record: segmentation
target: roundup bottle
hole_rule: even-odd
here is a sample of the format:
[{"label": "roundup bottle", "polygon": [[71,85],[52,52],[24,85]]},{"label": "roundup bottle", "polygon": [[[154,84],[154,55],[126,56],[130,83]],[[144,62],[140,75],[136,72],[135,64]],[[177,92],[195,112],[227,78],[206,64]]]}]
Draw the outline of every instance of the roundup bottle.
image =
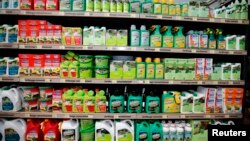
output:
[{"label": "roundup bottle", "polygon": [[95,141],[115,141],[115,127],[113,121],[109,120],[105,120],[101,121],[97,121],[95,125]]},{"label": "roundup bottle", "polygon": [[5,141],[25,141],[26,139],[25,140],[25,135],[27,127],[26,122],[22,119],[14,119],[16,120],[5,121],[4,124],[4,132],[5,136],[4,134]]},{"label": "roundup bottle", "polygon": [[160,122],[155,122],[150,124],[149,133],[149,141],[161,141],[163,140],[163,136],[162,125]]},{"label": "roundup bottle", "polygon": [[95,101],[95,111],[98,112],[102,112],[102,113],[106,112],[106,103],[107,99],[105,95],[105,91],[101,90],[101,91],[96,92]]},{"label": "roundup bottle", "polygon": [[146,113],[160,113],[160,98],[157,96],[154,95],[156,94],[152,91],[150,91],[148,96],[146,98],[146,105],[145,110],[146,108]]},{"label": "roundup bottle", "polygon": [[134,141],[134,123],[130,120],[123,120],[121,121],[117,121],[115,124],[116,130],[115,128],[116,141]]},{"label": "roundup bottle", "polygon": [[214,36],[214,32],[211,30],[208,31],[209,35],[208,46],[209,49],[216,49],[216,41]]},{"label": "roundup bottle", "polygon": [[140,31],[136,29],[136,26],[135,25],[131,25],[130,32],[130,45],[133,46],[139,46],[140,44]]},{"label": "roundup bottle", "polygon": [[217,35],[218,33],[217,44],[217,49],[225,50],[226,48],[226,42],[224,36],[222,34],[222,30],[218,29],[216,31]]},{"label": "roundup bottle", "polygon": [[133,90],[129,95],[128,100],[127,109],[128,113],[141,113],[142,111],[142,96],[138,95],[138,91]]},{"label": "roundup bottle", "polygon": [[149,47],[149,39],[150,33],[147,29],[146,31],[146,26],[145,25],[141,25],[140,32],[140,46],[147,47]]},{"label": "roundup bottle", "polygon": [[70,90],[65,91],[62,97],[63,100],[62,109],[63,112],[72,112],[73,110],[73,106],[74,92],[71,88]]},{"label": "roundup bottle", "polygon": [[149,124],[147,122],[143,121],[144,122],[138,123],[136,125],[136,135],[135,137],[136,141],[150,141],[149,138]]},{"label": "roundup bottle", "polygon": [[42,132],[40,122],[40,120],[34,119],[27,119],[27,124],[26,137],[26,141],[31,141],[35,140],[39,141],[42,140],[43,135]]},{"label": "roundup bottle", "polygon": [[61,125],[60,129],[61,135],[61,141],[69,141],[67,140],[74,141],[78,141],[79,139],[79,123],[77,119],[71,119],[69,120],[64,120]]},{"label": "roundup bottle", "polygon": [[80,90],[78,91],[77,92],[74,96],[73,113],[74,112],[84,112],[84,109],[83,111],[84,107],[84,94],[85,96],[84,91]]},{"label": "roundup bottle", "polygon": [[41,128],[44,135],[43,140],[46,141],[60,141],[59,123],[57,120],[45,119],[44,122],[41,123]]},{"label": "roundup bottle", "polygon": [[171,29],[172,29],[172,26],[164,26],[163,25],[162,30],[165,30],[163,35],[162,42],[163,43],[162,47],[171,48],[175,47],[174,46],[174,39],[173,38],[175,37],[173,37]]},{"label": "roundup bottle", "polygon": [[153,32],[150,37],[150,47],[161,47],[162,37],[161,33],[160,32],[160,25],[155,25],[151,27],[151,31],[153,31]]},{"label": "roundup bottle", "polygon": [[110,96],[110,100],[109,102],[110,106],[109,104],[109,109],[110,113],[123,113],[124,111],[124,96],[120,94],[119,90],[117,89],[116,89],[113,94],[113,95]]},{"label": "roundup bottle", "polygon": [[90,113],[95,112],[95,100],[94,91],[91,90],[89,91],[88,92],[84,97],[84,112]]},{"label": "roundup bottle", "polygon": [[183,27],[179,26],[181,27],[175,27],[175,28],[177,32],[177,33],[174,37],[174,47],[177,48],[185,48],[185,36],[183,34]]}]

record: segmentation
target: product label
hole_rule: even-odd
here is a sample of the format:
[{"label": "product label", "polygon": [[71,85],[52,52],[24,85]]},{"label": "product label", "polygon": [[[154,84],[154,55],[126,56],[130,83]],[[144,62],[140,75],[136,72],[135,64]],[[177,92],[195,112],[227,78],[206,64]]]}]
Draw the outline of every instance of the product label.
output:
[{"label": "product label", "polygon": [[163,134],[163,141],[169,141],[170,140],[170,136],[169,131],[165,132]]},{"label": "product label", "polygon": [[183,141],[184,137],[184,133],[182,132],[178,132],[177,130],[177,141]]},{"label": "product label", "polygon": [[182,13],[181,11],[182,15],[183,16],[187,16],[188,14],[188,4],[183,4],[181,9]]},{"label": "product label", "polygon": [[102,12],[109,12],[110,10],[110,0],[103,0],[102,3]]},{"label": "product label", "polygon": [[174,5],[172,4],[170,4],[169,7],[169,15],[174,16],[176,15],[176,9]]},{"label": "product label", "polygon": [[122,101],[116,100],[112,100],[111,103],[111,108],[114,113],[118,112],[119,113],[123,112],[123,107],[122,103],[123,105]]},{"label": "product label", "polygon": [[75,134],[75,130],[73,129],[63,129],[62,132],[62,137],[64,141],[72,141],[76,140]]},{"label": "product label", "polygon": [[20,4],[20,9],[31,9],[31,5],[32,1],[30,0],[22,0]]},{"label": "product label", "polygon": [[117,2],[115,0],[111,0],[110,11],[111,12],[117,12]]},{"label": "product label", "polygon": [[97,129],[96,132],[95,137],[96,135],[96,140],[99,141],[111,141],[112,139],[110,132],[103,128],[99,129]]},{"label": "product label", "polygon": [[45,8],[45,0],[34,0],[34,9],[37,10],[44,10]]},{"label": "product label", "polygon": [[190,131],[185,131],[184,140],[185,141],[191,141],[192,139],[192,132]]},{"label": "product label", "polygon": [[148,139],[148,133],[143,131],[140,131],[139,134],[139,141],[147,141]]},{"label": "product label", "polygon": [[31,130],[31,131],[27,133],[26,140],[29,141],[39,141],[38,138],[38,134],[35,130]]},{"label": "product label", "polygon": [[163,79],[164,77],[164,65],[162,64],[156,64],[155,67],[156,65],[155,74],[155,78],[158,79]]},{"label": "product label", "polygon": [[149,32],[141,32],[141,39],[140,43],[141,41],[141,46],[148,47],[149,45],[149,35],[150,37]]},{"label": "product label", "polygon": [[222,110],[223,106],[222,108],[223,104],[223,99],[216,99],[215,109],[215,113],[223,113],[223,108]]},{"label": "product label", "polygon": [[163,47],[172,48],[173,48],[173,36],[163,36]]},{"label": "product label", "polygon": [[76,99],[74,100],[75,106],[74,111],[77,112],[83,112],[83,105],[84,107],[83,99]]},{"label": "product label", "polygon": [[191,97],[187,98],[189,99],[184,99],[182,102],[182,112],[192,112],[193,98]]},{"label": "product label", "polygon": [[151,141],[161,141],[161,134],[160,133],[155,131],[156,132],[152,132],[152,137]]},{"label": "product label", "polygon": [[145,75],[146,73],[145,68],[145,64],[143,63],[144,64],[137,63],[137,69],[136,74],[136,78],[141,79],[145,79]]},{"label": "product label", "polygon": [[160,107],[158,106],[160,106],[158,102],[159,101],[151,100],[150,100],[148,105],[148,109],[150,113],[159,113],[160,111]]},{"label": "product label", "polygon": [[142,6],[142,12],[145,13],[153,13],[153,4],[151,3],[143,3]]},{"label": "product label", "polygon": [[161,3],[155,3],[154,6],[154,13],[157,14],[161,14],[162,10],[162,8]]},{"label": "product label", "polygon": [[100,12],[101,10],[101,0],[94,0],[94,11],[96,12]]},{"label": "product label", "polygon": [[162,14],[167,15],[169,14],[169,8],[168,4],[162,4]]},{"label": "product label", "polygon": [[135,31],[134,30],[131,34],[132,38],[131,39],[131,46],[139,46],[139,44],[140,38],[138,37],[140,37],[139,32]]},{"label": "product label", "polygon": [[130,132],[126,129],[121,129],[119,130],[118,131],[118,140],[116,141],[132,141],[133,139],[132,133]]},{"label": "product label", "polygon": [[185,37],[176,37],[175,41],[176,43],[176,48],[185,48]]},{"label": "product label", "polygon": [[54,132],[55,131],[49,130],[44,136],[44,140],[47,141],[55,141],[56,140],[56,136]]},{"label": "product label", "polygon": [[205,101],[205,97],[201,97],[199,98],[195,98],[194,101],[194,112],[204,112]]},{"label": "product label", "polygon": [[123,7],[122,0],[118,0],[117,3],[117,12],[123,12]]},{"label": "product label", "polygon": [[218,49],[226,49],[226,42],[224,41],[218,41]]},{"label": "product label", "polygon": [[162,39],[161,36],[155,35],[153,36],[151,36],[151,40],[150,38],[151,42],[150,46],[153,47],[161,47],[161,43]]},{"label": "product label", "polygon": [[216,41],[214,40],[209,40],[209,49],[216,49]]},{"label": "product label", "polygon": [[19,135],[14,129],[10,128],[7,128],[3,131],[5,131],[5,140],[8,141],[19,141],[20,140],[20,136]]},{"label": "product label", "polygon": [[176,132],[172,131],[170,131],[170,140],[172,141],[176,141],[177,137]]},{"label": "product label", "polygon": [[245,50],[245,43],[246,43],[245,39],[241,39],[240,42],[240,50]]},{"label": "product label", "polygon": [[70,10],[71,8],[71,4],[70,0],[60,0],[60,7],[59,5],[60,9],[61,10]]},{"label": "product label", "polygon": [[129,104],[129,109],[127,110],[130,110],[132,112],[140,112],[141,110],[141,108],[140,101],[135,100],[131,100]]},{"label": "product label", "polygon": [[207,101],[206,106],[206,113],[214,113],[214,108],[215,100],[213,99],[207,99],[206,103]]},{"label": "product label", "polygon": [[200,35],[199,42],[199,47],[202,48],[208,48],[208,35]]},{"label": "product label", "polygon": [[86,6],[86,11],[93,11],[94,9],[94,0],[88,0],[85,2]]},{"label": "product label", "polygon": [[87,112],[95,112],[95,107],[94,102],[96,102],[92,99],[85,99],[84,102],[85,107],[84,111]]},{"label": "product label", "polygon": [[230,41],[229,39],[228,46],[228,50],[235,50],[236,48],[236,40],[235,39],[231,39]]},{"label": "product label", "polygon": [[222,79],[225,80],[230,80],[231,78],[231,66],[229,65],[224,65],[226,66],[222,66],[222,71],[223,69],[222,74]]},{"label": "product label", "polygon": [[14,106],[11,100],[9,100],[11,99],[7,97],[3,97],[2,100],[2,107],[3,111],[9,111],[14,110]]},{"label": "product label", "polygon": [[66,112],[72,112],[73,108],[73,99],[64,99],[66,100],[62,100],[64,101],[63,104],[63,111]]},{"label": "product label", "polygon": [[96,101],[97,107],[96,112],[106,112],[106,99],[97,99]]},{"label": "product label", "polygon": [[146,78],[149,79],[153,79],[155,74],[155,65],[153,64],[147,64],[146,73]]}]

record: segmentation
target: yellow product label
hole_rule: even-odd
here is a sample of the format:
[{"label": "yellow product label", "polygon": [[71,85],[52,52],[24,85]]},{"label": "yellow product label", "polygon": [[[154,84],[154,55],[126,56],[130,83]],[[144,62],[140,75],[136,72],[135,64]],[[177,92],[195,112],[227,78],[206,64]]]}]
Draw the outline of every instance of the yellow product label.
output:
[{"label": "yellow product label", "polygon": [[163,36],[163,47],[172,48],[173,48],[173,36]]},{"label": "yellow product label", "polygon": [[168,15],[169,13],[169,8],[168,4],[162,4],[162,14]]},{"label": "yellow product label", "polygon": [[161,47],[161,40],[162,40],[161,36],[157,35],[152,35],[151,38],[151,47]]},{"label": "yellow product label", "polygon": [[175,5],[171,4],[170,6],[169,4],[169,15],[176,15],[176,12]]},{"label": "yellow product label", "polygon": [[164,101],[164,112],[167,113],[168,112],[173,113],[180,112],[180,105],[175,102],[174,98],[165,98]]},{"label": "yellow product label", "polygon": [[159,3],[161,1],[159,0],[153,0],[153,3]]},{"label": "yellow product label", "polygon": [[167,3],[167,0],[161,0],[161,3]]},{"label": "yellow product label", "polygon": [[145,79],[145,72],[146,74],[145,68],[145,64],[143,63],[138,63],[137,65],[136,78],[143,79]]},{"label": "yellow product label", "polygon": [[210,40],[209,43],[209,49],[216,49],[216,41],[214,40]]},{"label": "yellow product label", "polygon": [[181,6],[179,5],[177,5],[175,6],[176,10],[176,15],[181,15]]},{"label": "yellow product label", "polygon": [[158,79],[163,79],[164,75],[164,65],[161,63],[157,63],[156,65],[155,74],[155,78]]},{"label": "yellow product label", "polygon": [[176,46],[174,47],[179,48],[185,48],[185,37],[176,37]]},{"label": "yellow product label", "polygon": [[161,3],[155,3],[154,6],[154,13],[157,14],[161,14],[162,12],[162,7]]},{"label": "yellow product label", "polygon": [[153,63],[149,63],[147,64],[146,73],[146,78],[149,79],[154,79],[155,73],[155,64]]},{"label": "yellow product label", "polygon": [[218,45],[218,49],[226,49],[226,42],[224,41],[219,41]]}]

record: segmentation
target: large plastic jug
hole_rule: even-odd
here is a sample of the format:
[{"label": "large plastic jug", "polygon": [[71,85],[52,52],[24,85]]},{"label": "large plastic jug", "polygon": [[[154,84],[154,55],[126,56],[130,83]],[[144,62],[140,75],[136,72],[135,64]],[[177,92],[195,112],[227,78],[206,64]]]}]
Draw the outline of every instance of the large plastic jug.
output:
[{"label": "large plastic jug", "polygon": [[42,136],[43,138],[40,122],[40,120],[36,119],[28,119],[27,122],[26,138],[26,141],[32,141],[36,140],[38,141],[42,140]]},{"label": "large plastic jug", "polygon": [[44,122],[41,123],[41,128],[43,132],[44,135],[43,140],[46,141],[60,141],[60,137],[59,126],[57,125],[60,123],[56,120],[51,120],[45,119]]},{"label": "large plastic jug", "polygon": [[16,120],[5,121],[4,127],[5,141],[26,141],[25,137],[27,126],[26,127],[26,122],[22,119],[14,119]]},{"label": "large plastic jug", "polygon": [[116,129],[115,131],[116,137],[116,141],[134,141],[134,125],[133,121],[129,120],[123,120],[121,121],[117,121],[115,124]]},{"label": "large plastic jug", "polygon": [[96,122],[95,127],[95,141],[114,141],[115,139],[115,127],[113,121],[109,120],[102,120],[104,121],[100,121]]},{"label": "large plastic jug", "polygon": [[163,136],[162,125],[160,122],[155,122],[151,124],[150,123],[149,134],[149,141],[161,141],[163,140]]},{"label": "large plastic jug", "polygon": [[76,119],[72,119],[68,120],[65,120],[63,121],[60,129],[61,135],[61,141],[78,141],[79,139],[79,121]]},{"label": "large plastic jug", "polygon": [[149,141],[149,127],[148,123],[143,121],[144,122],[138,123],[136,125],[136,141]]},{"label": "large plastic jug", "polygon": [[5,141],[5,139],[4,136],[5,138],[4,133],[4,128],[5,120],[4,119],[0,119],[0,141]]},{"label": "large plastic jug", "polygon": [[22,109],[22,103],[21,96],[19,94],[17,89],[16,88],[12,88],[8,90],[2,90],[0,96],[0,111],[18,111]]}]

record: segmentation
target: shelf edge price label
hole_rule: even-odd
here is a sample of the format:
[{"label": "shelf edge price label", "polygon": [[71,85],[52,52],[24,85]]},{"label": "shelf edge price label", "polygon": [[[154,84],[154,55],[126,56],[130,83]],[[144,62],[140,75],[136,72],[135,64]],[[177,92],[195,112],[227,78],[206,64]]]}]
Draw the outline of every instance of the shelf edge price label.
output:
[{"label": "shelf edge price label", "polygon": [[145,84],[150,84],[150,81],[149,80],[145,80]]},{"label": "shelf edge price label", "polygon": [[93,119],[94,116],[92,115],[88,115],[88,118]]},{"label": "shelf edge price label", "polygon": [[168,115],[162,115],[162,119],[167,119],[168,117]]},{"label": "shelf edge price label", "polygon": [[205,119],[206,118],[210,119],[211,117],[211,115],[205,115]]},{"label": "shelf edge price label", "polygon": [[225,115],[225,118],[229,118],[230,117],[227,113],[227,115]]},{"label": "shelf edge price label", "polygon": [[184,115],[180,115],[180,116],[181,119],[185,119],[187,117]]},{"label": "shelf edge price label", "polygon": [[119,119],[119,115],[115,114],[114,117],[114,119]]},{"label": "shelf edge price label", "polygon": [[113,80],[110,82],[116,84],[117,82],[117,80]]}]

